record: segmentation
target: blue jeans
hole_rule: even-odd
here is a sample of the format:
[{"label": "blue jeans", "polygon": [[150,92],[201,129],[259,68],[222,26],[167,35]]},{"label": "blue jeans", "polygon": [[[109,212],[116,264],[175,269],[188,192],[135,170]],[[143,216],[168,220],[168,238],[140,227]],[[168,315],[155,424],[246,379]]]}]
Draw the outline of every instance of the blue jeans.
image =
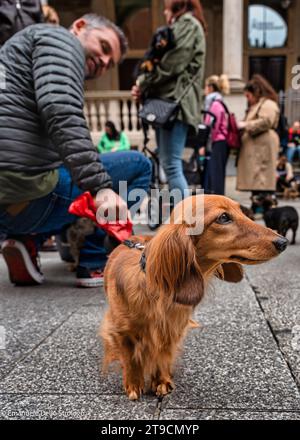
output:
[{"label": "blue jeans", "polygon": [[[56,187],[53,192],[42,198],[33,201],[18,215],[14,217],[10,215],[4,210],[0,210],[0,233],[15,237],[25,235],[32,234],[38,246],[46,237],[60,233],[66,225],[74,223],[78,217],[67,213],[71,202],[77,198],[83,191],[73,184],[69,171],[63,165],[59,170],[59,180]],[[119,188],[119,181],[127,181],[128,192],[135,189],[142,189],[147,192],[150,183],[151,175],[151,162],[140,153],[132,151],[131,152],[109,153],[101,155],[101,160],[105,168],[112,179],[114,192],[118,192]],[[105,234],[101,229],[97,228],[95,233],[87,238],[84,246],[81,251],[79,264],[90,269],[100,269],[105,266],[107,258],[107,253],[103,245]],[[129,208],[136,202],[132,202],[127,204]]]},{"label": "blue jeans", "polygon": [[163,167],[167,177],[170,190],[179,189],[184,196],[184,190],[188,190],[188,184],[184,175],[182,161],[183,151],[185,147],[188,130],[188,125],[180,121],[176,121],[171,129],[157,128],[156,131],[156,137],[160,162]]},{"label": "blue jeans", "polygon": [[288,161],[288,162],[292,163],[296,152],[298,152],[298,157],[300,161],[300,145],[298,146],[292,147],[288,147],[286,153]]}]

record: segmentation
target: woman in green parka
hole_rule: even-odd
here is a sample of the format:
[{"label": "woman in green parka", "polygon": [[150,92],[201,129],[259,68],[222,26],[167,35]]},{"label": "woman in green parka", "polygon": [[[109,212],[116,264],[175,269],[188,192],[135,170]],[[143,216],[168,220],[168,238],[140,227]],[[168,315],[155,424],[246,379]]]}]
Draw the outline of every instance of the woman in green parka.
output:
[{"label": "woman in green parka", "polygon": [[138,101],[145,92],[149,96],[159,98],[167,98],[175,101],[187,88],[197,73],[196,80],[180,102],[180,111],[176,121],[171,129],[157,128],[156,135],[160,161],[167,175],[170,190],[179,189],[182,195],[187,195],[188,184],[183,174],[182,157],[186,141],[189,125],[196,129],[201,120],[203,80],[205,64],[206,44],[205,36],[207,29],[200,0],[165,0],[165,8],[164,12],[167,23],[173,31],[175,42],[175,47],[167,52],[152,72],[143,74],[138,77],[137,83],[132,90],[133,97]]}]

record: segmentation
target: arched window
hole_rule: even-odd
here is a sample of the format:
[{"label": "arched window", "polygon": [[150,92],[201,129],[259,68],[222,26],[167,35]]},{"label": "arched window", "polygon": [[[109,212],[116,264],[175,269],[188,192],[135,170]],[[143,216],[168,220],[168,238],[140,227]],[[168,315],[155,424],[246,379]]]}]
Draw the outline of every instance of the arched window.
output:
[{"label": "arched window", "polygon": [[249,13],[248,34],[249,46],[252,48],[280,48],[285,46],[287,42],[288,32],[287,23],[281,14],[274,9],[264,5],[254,4],[249,7]]}]

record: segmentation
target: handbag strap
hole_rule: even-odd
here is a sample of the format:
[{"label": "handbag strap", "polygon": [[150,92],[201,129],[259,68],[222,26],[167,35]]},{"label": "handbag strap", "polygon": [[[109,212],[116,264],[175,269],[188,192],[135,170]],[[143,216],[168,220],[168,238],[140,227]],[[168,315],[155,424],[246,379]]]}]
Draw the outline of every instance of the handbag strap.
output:
[{"label": "handbag strap", "polygon": [[179,104],[185,95],[189,90],[195,82],[197,78],[200,74],[198,71],[193,77],[192,79],[179,97],[175,102],[178,104]]}]

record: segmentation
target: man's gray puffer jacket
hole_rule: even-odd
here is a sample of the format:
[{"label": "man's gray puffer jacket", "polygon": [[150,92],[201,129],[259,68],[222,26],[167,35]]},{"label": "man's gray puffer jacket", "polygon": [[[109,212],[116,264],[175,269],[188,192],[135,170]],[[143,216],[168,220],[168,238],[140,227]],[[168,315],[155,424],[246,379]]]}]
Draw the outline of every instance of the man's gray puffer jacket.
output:
[{"label": "man's gray puffer jacket", "polygon": [[0,170],[20,171],[35,174],[58,168],[62,163],[70,170],[73,181],[83,190],[94,194],[100,189],[112,186],[111,179],[104,169],[97,152],[93,145],[83,112],[84,92],[85,57],[83,48],[77,38],[66,29],[43,24],[30,26],[10,39],[0,50],[0,64],[4,67],[6,74],[6,87],[0,89]]}]

